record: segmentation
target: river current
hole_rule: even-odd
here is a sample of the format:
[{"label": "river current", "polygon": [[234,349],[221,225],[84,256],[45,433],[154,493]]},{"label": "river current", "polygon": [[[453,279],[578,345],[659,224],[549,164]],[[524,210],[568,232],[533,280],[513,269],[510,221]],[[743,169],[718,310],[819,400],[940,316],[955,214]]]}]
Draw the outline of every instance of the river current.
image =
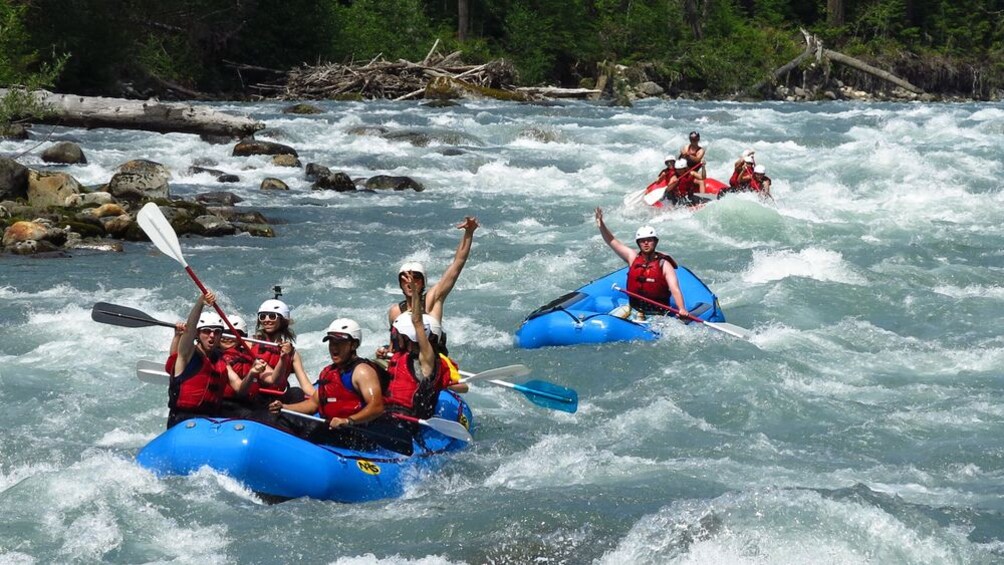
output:
[{"label": "river current", "polygon": [[[93,323],[89,311],[99,301],[132,306],[164,320],[181,320],[198,292],[178,264],[145,243],[126,243],[124,253],[80,254],[58,259],[0,257],[0,563],[465,563],[749,563],[1004,563],[1004,190],[1004,104],[732,103],[646,100],[629,109],[575,103],[541,106],[476,101],[438,110],[411,103],[322,103],[319,116],[290,116],[274,103],[219,105],[267,122],[270,139],[296,147],[303,163],[315,162],[357,177],[403,173],[425,184],[424,193],[313,192],[301,169],[274,167],[266,157],[232,158],[230,145],[210,145],[191,135],[60,128],[20,162],[41,169],[40,151],[57,139],[77,140],[89,163],[64,169],[86,185],[101,184],[127,159],[147,158],[169,166],[175,196],[230,189],[276,222],[277,238],[181,239],[186,259],[227,309],[251,318],[274,284],[283,286],[308,372],[315,376],[327,359],[323,330],[334,317],[353,317],[364,327],[364,353],[386,341],[386,308],[398,299],[396,267],[407,258],[423,261],[435,281],[451,259],[462,233],[453,226],[469,214],[481,220],[470,259],[445,308],[452,353],[469,371],[525,362],[537,377],[578,390],[581,405],[576,415],[546,410],[505,389],[477,386],[467,395],[477,421],[474,446],[446,460],[439,472],[414,475],[403,498],[353,505],[304,499],[269,505],[231,478],[206,470],[187,477],[158,478],[134,463],[136,452],[165,428],[166,390],[135,379],[136,360],[164,358],[172,335],[164,328],[128,329]],[[517,350],[511,337],[527,312],[622,265],[599,237],[592,215],[600,205],[613,232],[627,242],[641,223],[660,231],[660,248],[693,270],[718,295],[728,321],[756,332],[751,343],[695,326],[669,325],[659,341]],[[623,197],[654,179],[666,154],[679,152],[690,129],[701,132],[712,177],[727,181],[733,161],[749,146],[774,180],[774,203],[734,195],[695,211],[625,207]],[[428,147],[347,132],[363,124],[433,134]],[[228,186],[186,171],[196,158],[210,158],[242,180]],[[0,154],[11,155],[33,146],[50,130],[36,127],[36,142],[0,142]],[[282,178],[292,190],[266,193],[257,187],[266,176]]]}]

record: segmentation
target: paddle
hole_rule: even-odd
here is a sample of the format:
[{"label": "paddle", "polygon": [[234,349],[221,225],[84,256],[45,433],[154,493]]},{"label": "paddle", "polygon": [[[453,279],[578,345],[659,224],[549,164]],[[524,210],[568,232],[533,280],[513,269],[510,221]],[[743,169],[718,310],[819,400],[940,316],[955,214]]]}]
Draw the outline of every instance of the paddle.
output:
[{"label": "paddle", "polygon": [[[93,306],[91,315],[92,320],[102,323],[124,327],[136,328],[141,327],[160,326],[174,328],[175,324],[169,322],[158,320],[141,311],[135,309],[108,303],[99,302]],[[248,342],[270,346],[278,347],[277,343],[249,338],[243,338]],[[234,338],[234,334],[224,333],[221,337]]]},{"label": "paddle", "polygon": [[[644,202],[649,205],[654,205],[665,197],[666,185],[653,189],[650,193],[646,187],[646,192],[643,197]],[[701,162],[689,168],[681,174],[677,175],[680,179],[685,175],[690,173],[703,165],[705,163]]]},{"label": "paddle", "polygon": [[460,379],[458,383],[467,383],[475,380],[509,378],[525,376],[530,374],[530,370],[527,366],[520,364],[516,364],[507,366],[491,369],[477,373],[473,373],[465,371],[458,371],[464,378]]},{"label": "paddle", "polygon": [[426,419],[422,419],[398,413],[391,413],[392,417],[405,421],[417,423],[420,425],[428,427],[446,436],[466,442],[471,442],[473,438],[466,428],[458,422],[436,417]]},{"label": "paddle", "polygon": [[494,385],[507,388],[521,392],[533,403],[546,408],[558,410],[570,413],[576,413],[578,405],[578,396],[575,390],[545,381],[539,380],[531,380],[521,385],[499,380],[489,380],[488,382]]},{"label": "paddle", "polygon": [[[160,363],[146,360],[139,360],[136,365],[137,371],[137,379],[144,383],[161,385],[168,384],[170,379],[170,375],[164,371],[164,363]],[[266,395],[282,397],[285,392],[275,389],[259,388],[259,392]]]},{"label": "paddle", "polygon": [[[349,426],[339,428],[366,435],[383,440],[380,444],[390,450],[407,455],[412,455],[414,447],[411,440],[404,438],[381,433],[363,426]],[[282,413],[305,419],[327,424],[327,420],[319,417],[297,412],[283,408]]]},{"label": "paddle", "polygon": [[[137,214],[137,223],[155,246],[163,253],[176,261],[183,266],[186,272],[204,295],[209,292],[184,259],[176,233],[157,205],[149,201]],[[218,304],[214,302],[212,306],[243,349],[250,351],[250,348],[240,336]]]},{"label": "paddle", "polygon": [[743,339],[748,340],[752,337],[752,332],[746,329],[732,324],[724,323],[710,322],[694,316],[681,316],[680,311],[674,308],[621,288],[614,283],[612,288],[633,297],[669,311],[681,317],[700,323],[718,331]]}]

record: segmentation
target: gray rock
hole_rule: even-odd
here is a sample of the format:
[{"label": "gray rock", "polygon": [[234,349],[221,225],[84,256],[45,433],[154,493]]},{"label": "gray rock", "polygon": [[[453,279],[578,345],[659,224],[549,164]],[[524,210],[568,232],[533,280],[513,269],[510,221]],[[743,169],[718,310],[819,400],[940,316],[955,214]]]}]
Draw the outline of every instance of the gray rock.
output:
[{"label": "gray rock", "polygon": [[229,222],[215,215],[202,215],[194,219],[194,224],[201,227],[201,230],[197,230],[202,235],[210,237],[214,237],[228,235],[232,235],[236,232],[236,228]]},{"label": "gray rock", "polygon": [[0,139],[20,141],[29,139],[29,130],[24,124],[11,124],[4,128],[0,128]]},{"label": "gray rock", "polygon": [[346,131],[347,134],[352,135],[382,136],[389,131],[386,127],[380,126],[354,126]]},{"label": "gray rock", "polygon": [[109,182],[107,188],[108,192],[118,199],[133,201],[148,199],[169,198],[169,186],[166,178],[160,174],[120,172],[114,175]]},{"label": "gray rock", "polygon": [[322,109],[307,103],[298,103],[283,109],[282,112],[287,114],[308,115],[324,113]]},{"label": "gray rock", "polygon": [[277,166],[288,167],[301,167],[302,165],[298,158],[293,155],[287,154],[281,154],[272,156],[272,163]]},{"label": "gray rock", "polygon": [[81,148],[76,144],[71,142],[64,141],[54,144],[43,151],[41,157],[44,162],[62,164],[86,164],[87,160]]},{"label": "gray rock", "polygon": [[96,204],[100,206],[106,204],[111,203],[115,200],[110,193],[102,191],[94,191],[96,192],[86,193],[80,195],[80,201],[82,205],[91,205]]},{"label": "gray rock", "polygon": [[11,159],[0,157],[0,200],[10,200],[27,197],[28,185],[28,169],[19,163]]},{"label": "gray rock", "polygon": [[356,187],[351,178],[343,172],[337,172],[317,179],[312,186],[312,190],[333,190],[339,192],[346,192],[355,191]]},{"label": "gray rock", "polygon": [[296,150],[291,147],[278,143],[249,139],[245,139],[238,143],[234,148],[232,154],[234,156],[271,155],[290,155],[298,157]]},{"label": "gray rock", "polygon": [[68,174],[57,172],[48,172],[31,170],[28,174],[28,188],[27,195],[29,204],[37,209],[52,206],[65,206],[68,198],[81,193],[81,184]]},{"label": "gray rock", "polygon": [[205,167],[193,165],[187,169],[187,174],[191,176],[192,175],[203,174],[208,174],[214,177],[218,177],[226,174],[224,171],[216,169]]},{"label": "gray rock", "polygon": [[240,178],[236,175],[232,174],[222,174],[216,178],[217,182],[224,183],[235,183],[240,182]]},{"label": "gray rock", "polygon": [[262,180],[260,187],[261,190],[277,190],[288,191],[289,189],[288,185],[280,179],[274,178],[269,177]]},{"label": "gray rock", "polygon": [[232,206],[237,203],[242,202],[242,198],[231,192],[223,191],[215,191],[196,195],[194,200],[208,205],[221,206]]},{"label": "gray rock", "polygon": [[665,91],[663,88],[653,81],[646,81],[636,85],[636,91],[641,95],[648,97],[658,96],[662,95]]},{"label": "gray rock", "polygon": [[398,176],[379,175],[366,179],[365,188],[371,190],[392,189],[396,191],[401,191],[411,189],[417,192],[421,192],[425,189],[422,184],[406,176]]},{"label": "gray rock", "polygon": [[315,181],[319,178],[333,174],[328,167],[314,163],[308,163],[305,170],[306,181]]}]

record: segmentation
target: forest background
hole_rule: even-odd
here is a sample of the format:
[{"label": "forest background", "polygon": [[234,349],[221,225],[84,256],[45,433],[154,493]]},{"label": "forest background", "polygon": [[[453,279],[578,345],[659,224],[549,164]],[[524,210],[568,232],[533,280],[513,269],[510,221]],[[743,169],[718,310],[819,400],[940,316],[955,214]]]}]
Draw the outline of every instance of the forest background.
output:
[{"label": "forest background", "polygon": [[[1000,99],[1004,90],[1004,0],[118,0],[0,0],[0,85],[49,86],[60,92],[136,97],[188,90],[224,99],[243,99],[254,95],[251,84],[276,79],[295,66],[328,62],[365,61],[382,54],[385,59],[422,60],[437,38],[446,52],[461,50],[466,64],[504,58],[515,64],[521,85],[590,86],[603,65],[620,64],[642,71],[671,95],[694,94],[709,98],[729,98],[799,55],[806,48],[800,29],[806,29],[831,48],[887,70],[934,94],[980,99]],[[848,69],[835,69],[836,76],[849,84],[868,79]]]}]

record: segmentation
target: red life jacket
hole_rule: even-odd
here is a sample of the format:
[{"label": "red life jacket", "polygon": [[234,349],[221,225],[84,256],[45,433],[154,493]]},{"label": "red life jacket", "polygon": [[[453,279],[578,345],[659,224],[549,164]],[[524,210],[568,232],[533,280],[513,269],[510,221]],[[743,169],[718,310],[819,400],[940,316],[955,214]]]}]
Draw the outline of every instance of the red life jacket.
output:
[{"label": "red life jacket", "polygon": [[737,188],[740,186],[741,182],[740,176],[744,174],[750,175],[752,178],[752,167],[748,163],[744,163],[741,167],[735,169],[732,175],[729,180],[729,186],[733,188]]},{"label": "red life jacket", "polygon": [[449,386],[449,370],[442,358],[437,355],[435,373],[427,379],[416,378],[414,365],[418,363],[418,356],[405,351],[398,351],[392,357],[387,368],[391,378],[384,401],[388,411],[401,412],[421,418],[429,418],[434,414],[439,392]]},{"label": "red life jacket", "polygon": [[[645,297],[662,304],[669,304],[670,292],[665,276],[662,270],[663,261],[668,261],[674,270],[678,264],[669,256],[655,251],[651,260],[646,260],[643,254],[639,253],[631,264],[627,274],[627,290],[631,292]],[[652,305],[630,296],[630,303],[633,308],[643,310],[652,310]]]},{"label": "red life jacket", "polygon": [[[274,368],[278,365],[280,358],[280,352],[278,348],[274,346],[268,346],[260,344],[253,344],[251,354],[254,359],[261,359],[265,361],[269,367]],[[283,375],[279,375],[277,380],[268,387],[280,391],[285,391],[288,387],[288,378],[292,371],[292,359],[290,359],[285,368]],[[256,395],[259,388],[257,383],[251,385],[254,389]]]},{"label": "red life jacket", "polygon": [[[250,371],[253,363],[249,355],[239,351],[239,347],[234,347],[223,350],[223,361],[230,364],[236,373],[243,379]],[[228,377],[223,393],[223,397],[229,399],[237,397],[237,392],[231,387]],[[257,382],[252,382],[247,389],[247,398],[253,398],[257,393],[259,386]]]},{"label": "red life jacket", "polygon": [[674,189],[674,193],[681,197],[686,197],[693,193],[696,189],[696,181],[693,175],[688,173],[680,177],[678,183]]},{"label": "red life jacket", "polygon": [[316,389],[318,393],[320,407],[319,412],[325,419],[338,418],[345,418],[354,414],[363,408],[365,404],[363,397],[354,387],[352,381],[352,375],[357,365],[365,361],[360,358],[354,358],[342,372],[333,364],[324,368],[320,374]]},{"label": "red life jacket", "polygon": [[200,351],[196,351],[180,376],[173,376],[174,366],[177,359],[177,352],[169,357],[166,365],[172,375],[169,387],[169,409],[180,410],[210,414],[216,411],[220,406],[224,387],[228,379],[225,364],[221,354],[214,359],[205,357]]}]

